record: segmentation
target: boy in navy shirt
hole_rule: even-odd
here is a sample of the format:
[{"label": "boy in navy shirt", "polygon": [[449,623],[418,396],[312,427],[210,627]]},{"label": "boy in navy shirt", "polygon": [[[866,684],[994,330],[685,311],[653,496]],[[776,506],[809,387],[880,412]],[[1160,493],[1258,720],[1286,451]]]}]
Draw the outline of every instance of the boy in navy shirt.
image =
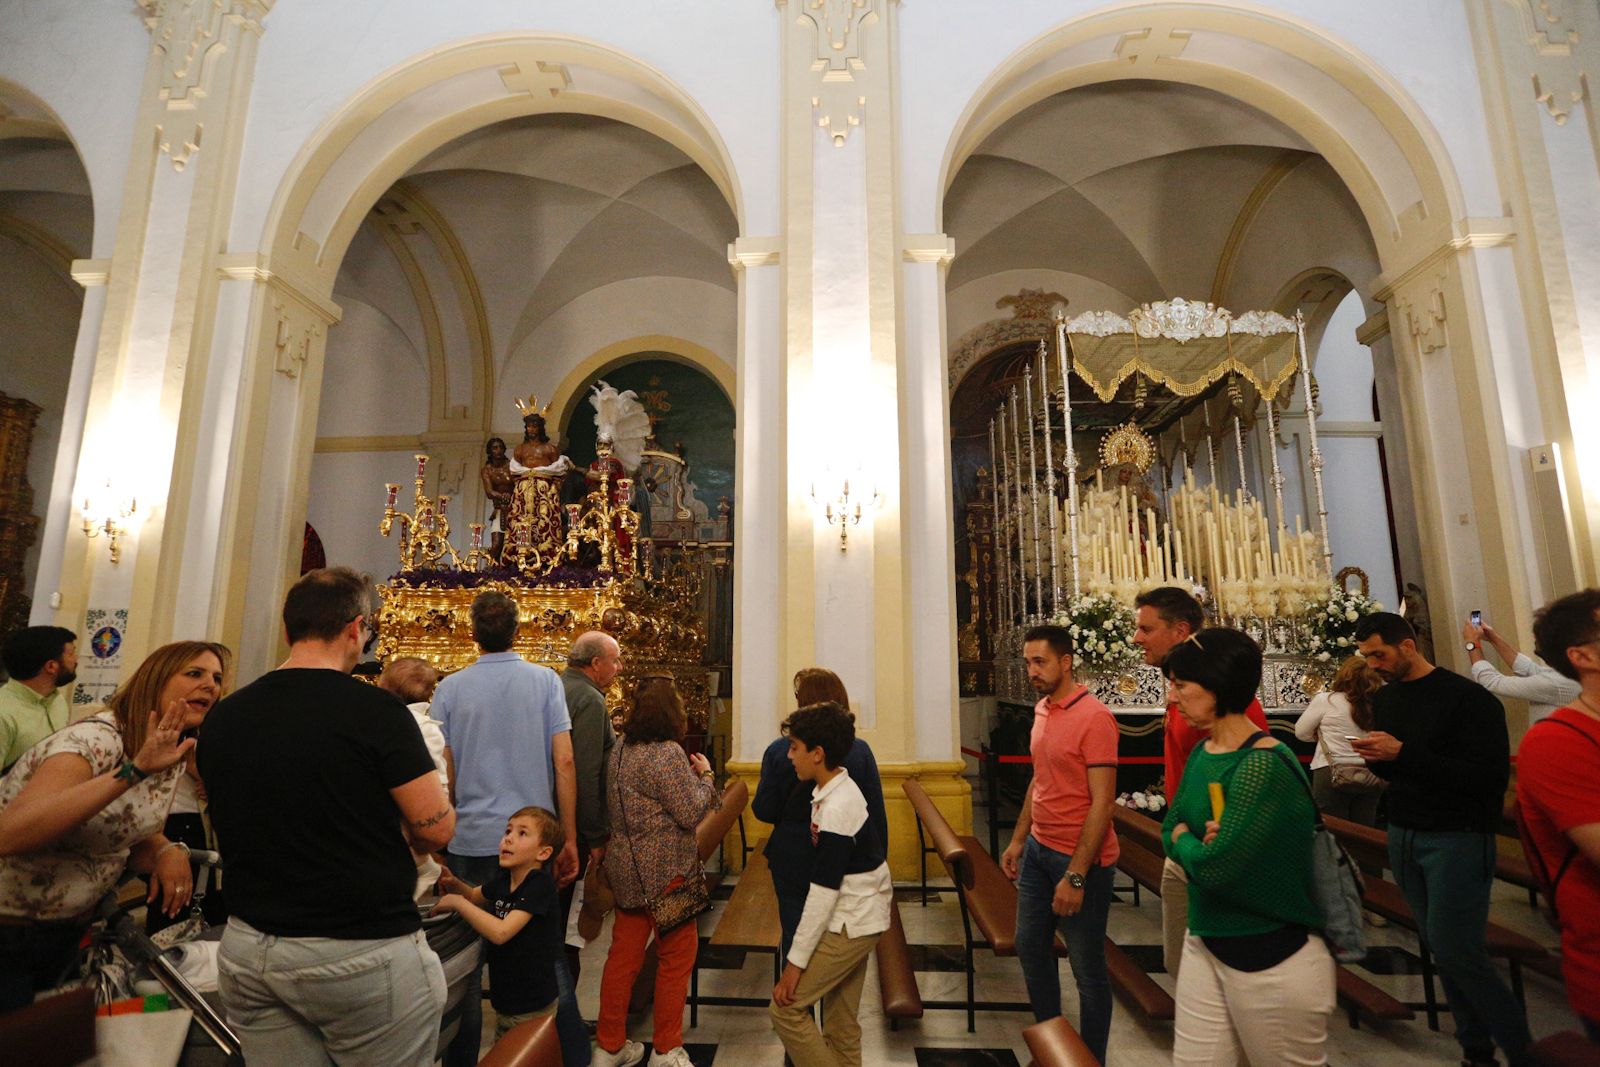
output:
[{"label": "boy in navy shirt", "polygon": [[457,911],[486,941],[491,990],[490,999],[497,1016],[496,1041],[520,1022],[555,1013],[558,991],[554,965],[562,950],[564,932],[555,881],[545,865],[564,845],[564,834],[557,816],[541,807],[524,807],[509,817],[499,850],[500,869],[480,887],[471,887],[444,869],[438,885],[443,895],[434,908],[435,913]]},{"label": "boy in navy shirt", "polygon": [[[800,781],[812,783],[811,833],[816,855],[804,907],[771,1008],[772,1023],[795,1067],[857,1067],[861,1064],[860,1031],[857,1013],[869,957],[881,933],[889,928],[893,884],[885,857],[886,844],[870,824],[865,797],[842,764],[855,739],[854,720],[841,706],[830,702],[799,709],[783,724],[790,741],[790,760]],[[825,1031],[819,1032],[809,1008],[820,1000],[824,1007]]]}]

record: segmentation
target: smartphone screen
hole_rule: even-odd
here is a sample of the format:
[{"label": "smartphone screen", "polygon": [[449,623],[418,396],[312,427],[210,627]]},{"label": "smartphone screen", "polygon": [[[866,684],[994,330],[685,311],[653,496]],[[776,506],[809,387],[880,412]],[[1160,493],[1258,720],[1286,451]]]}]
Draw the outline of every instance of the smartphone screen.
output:
[{"label": "smartphone screen", "polygon": [[1482,623],[1482,614],[1481,610],[1473,610],[1470,614],[1470,618],[1471,622],[1474,627],[1481,627]]}]

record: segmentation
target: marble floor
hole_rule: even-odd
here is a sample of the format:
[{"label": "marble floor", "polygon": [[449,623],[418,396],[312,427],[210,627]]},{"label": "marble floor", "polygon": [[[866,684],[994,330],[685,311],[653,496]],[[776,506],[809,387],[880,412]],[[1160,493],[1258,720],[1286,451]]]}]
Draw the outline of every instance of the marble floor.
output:
[{"label": "marble floor", "polygon": [[[966,1033],[964,1011],[932,1011],[892,1032],[881,1013],[875,975],[869,973],[860,1012],[864,1030],[864,1063],[942,1067],[1026,1065],[1030,1059],[1020,1030],[1032,1020],[1025,1012],[979,1012],[975,1034]],[[950,889],[932,893],[925,908],[914,885],[896,892],[923,1000],[959,1000],[964,996],[960,912]],[[1375,1023],[1364,1019],[1357,1031],[1340,1011],[1330,1022],[1328,1062],[1338,1065],[1454,1064],[1459,1058],[1448,1013],[1441,1018],[1441,1032],[1430,1032],[1421,1014],[1412,1022]],[[781,1067],[784,1055],[762,1008],[701,1007],[698,1025],[685,1031],[685,1044],[697,1067]],[[1374,952],[1355,972],[1403,1000],[1421,1000],[1422,983],[1415,939],[1407,930],[1368,928]],[[1122,890],[1110,914],[1110,936],[1170,991],[1172,983],[1161,967],[1159,899],[1145,892],[1135,906],[1130,891]],[[772,986],[771,954],[712,949],[702,944],[700,988],[703,994],[766,997]],[[1138,1067],[1170,1063],[1172,1024],[1147,1022],[1119,998],[1108,1047],[1112,1067]],[[1536,1037],[1576,1026],[1558,981],[1524,971],[1530,1024]],[[1493,920],[1553,947],[1557,942],[1552,929],[1518,889],[1496,883]],[[980,1000],[1025,1000],[1025,991],[1017,961],[979,953],[977,988]],[[600,977],[609,941],[609,926],[583,950],[578,996],[587,1018],[597,1009]],[[732,880],[719,891],[715,909],[699,921],[703,938],[716,926]],[[649,1043],[651,1023],[647,1013],[630,1020],[630,1036]],[[1068,966],[1062,962],[1067,1017],[1076,1020],[1076,1002]],[[493,1014],[485,1005],[485,1049],[492,1034]]]}]

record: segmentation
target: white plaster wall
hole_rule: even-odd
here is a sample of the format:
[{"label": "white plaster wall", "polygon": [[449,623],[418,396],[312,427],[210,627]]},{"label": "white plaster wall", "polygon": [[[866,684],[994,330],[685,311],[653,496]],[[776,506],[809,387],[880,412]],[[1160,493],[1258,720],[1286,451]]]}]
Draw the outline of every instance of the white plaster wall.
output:
[{"label": "white plaster wall", "polygon": [[279,4],[268,17],[259,55],[232,234],[235,248],[259,248],[268,211],[289,164],[315,131],[362,89],[390,68],[435,49],[479,35],[520,33],[568,35],[617,49],[657,69],[680,87],[705,111],[731,156],[746,212],[743,233],[776,233],[779,189],[777,32],[780,13],[770,6],[731,0],[689,5],[597,3],[529,6],[522,0],[480,0],[474,3],[441,5],[431,0],[389,0],[385,3]]},{"label": "white plaster wall", "polygon": [[7,81],[33,95],[59,118],[82,158],[94,199],[93,257],[110,256],[119,220],[123,186],[150,39],[138,6],[116,0],[77,0],[71,3],[40,3],[35,0],[0,0],[0,98]]},{"label": "white plaster wall", "polygon": [[[420,434],[428,430],[429,382],[426,358],[387,315],[358,300],[346,299],[341,321],[329,328],[321,402],[318,413],[318,437]],[[313,492],[323,488],[313,480]]]},{"label": "white plaster wall", "polygon": [[[0,237],[0,356],[0,392],[32,402],[42,408],[35,426],[26,474],[34,496],[31,514],[43,518],[51,490],[74,348],[82,304],[82,290],[59,275],[30,250],[9,238]],[[30,579],[36,572],[44,532],[41,523],[34,543],[24,559],[24,575]]]},{"label": "white plaster wall", "polygon": [[512,397],[534,392],[545,398],[586,358],[611,344],[641,335],[662,334],[689,341],[711,350],[732,370],[737,358],[737,294],[717,286],[682,278],[654,277],[630,279],[592,290],[553,313],[506,358],[496,384],[493,410],[497,425],[516,425],[515,412],[510,406]]},{"label": "white plaster wall", "polygon": [[[1037,39],[1083,15],[1107,8],[1098,0],[1015,0],[989,8],[991,17],[974,17],[972,6],[962,0],[926,0],[898,11],[901,158],[909,163],[902,168],[902,219],[907,232],[934,232],[940,229],[939,163],[959,133],[962,116],[992,74],[1013,55]],[[1237,5],[1242,10],[1267,10],[1269,19],[1286,19],[1338,39],[1363,56],[1416,105],[1415,114],[1438,135],[1462,186],[1467,215],[1498,216],[1504,205],[1495,176],[1470,35],[1460,6],[1443,0],[1397,3],[1386,0],[1348,0],[1334,5],[1323,0],[1292,0],[1268,5]],[[1109,45],[1101,59],[1115,57]]]},{"label": "white plaster wall", "polygon": [[[398,483],[402,488],[401,507],[410,511],[410,493],[416,466],[412,451],[378,453],[318,453],[313,458],[307,519],[321,538],[329,565],[345,565],[371,575],[380,582],[398,570],[398,525],[387,540],[377,532],[383,511],[384,483]],[[452,539],[460,548],[465,542],[461,536],[452,531]]]}]

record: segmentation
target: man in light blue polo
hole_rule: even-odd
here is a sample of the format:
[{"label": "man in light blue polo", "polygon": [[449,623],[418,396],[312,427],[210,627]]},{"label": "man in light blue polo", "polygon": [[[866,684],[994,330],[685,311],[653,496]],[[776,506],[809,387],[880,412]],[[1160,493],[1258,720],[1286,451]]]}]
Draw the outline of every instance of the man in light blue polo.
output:
[{"label": "man in light blue polo", "polygon": [[[576,781],[570,722],[561,677],[551,669],[528,662],[511,649],[519,624],[518,606],[507,594],[491,591],[478,595],[471,608],[473,635],[483,653],[473,664],[445,678],[437,687],[430,713],[441,724],[446,740],[445,754],[457,816],[456,830],[446,854],[453,875],[477,885],[499,870],[499,849],[509,815],[530,805],[558,812],[567,842],[552,864],[559,884],[568,885],[577,874]],[[446,1054],[444,1067],[477,1063],[482,1007],[477,988],[469,989],[459,1035]],[[563,1002],[558,1017],[565,1059],[568,1042],[588,1044],[568,977],[563,959],[557,967]]]}]

